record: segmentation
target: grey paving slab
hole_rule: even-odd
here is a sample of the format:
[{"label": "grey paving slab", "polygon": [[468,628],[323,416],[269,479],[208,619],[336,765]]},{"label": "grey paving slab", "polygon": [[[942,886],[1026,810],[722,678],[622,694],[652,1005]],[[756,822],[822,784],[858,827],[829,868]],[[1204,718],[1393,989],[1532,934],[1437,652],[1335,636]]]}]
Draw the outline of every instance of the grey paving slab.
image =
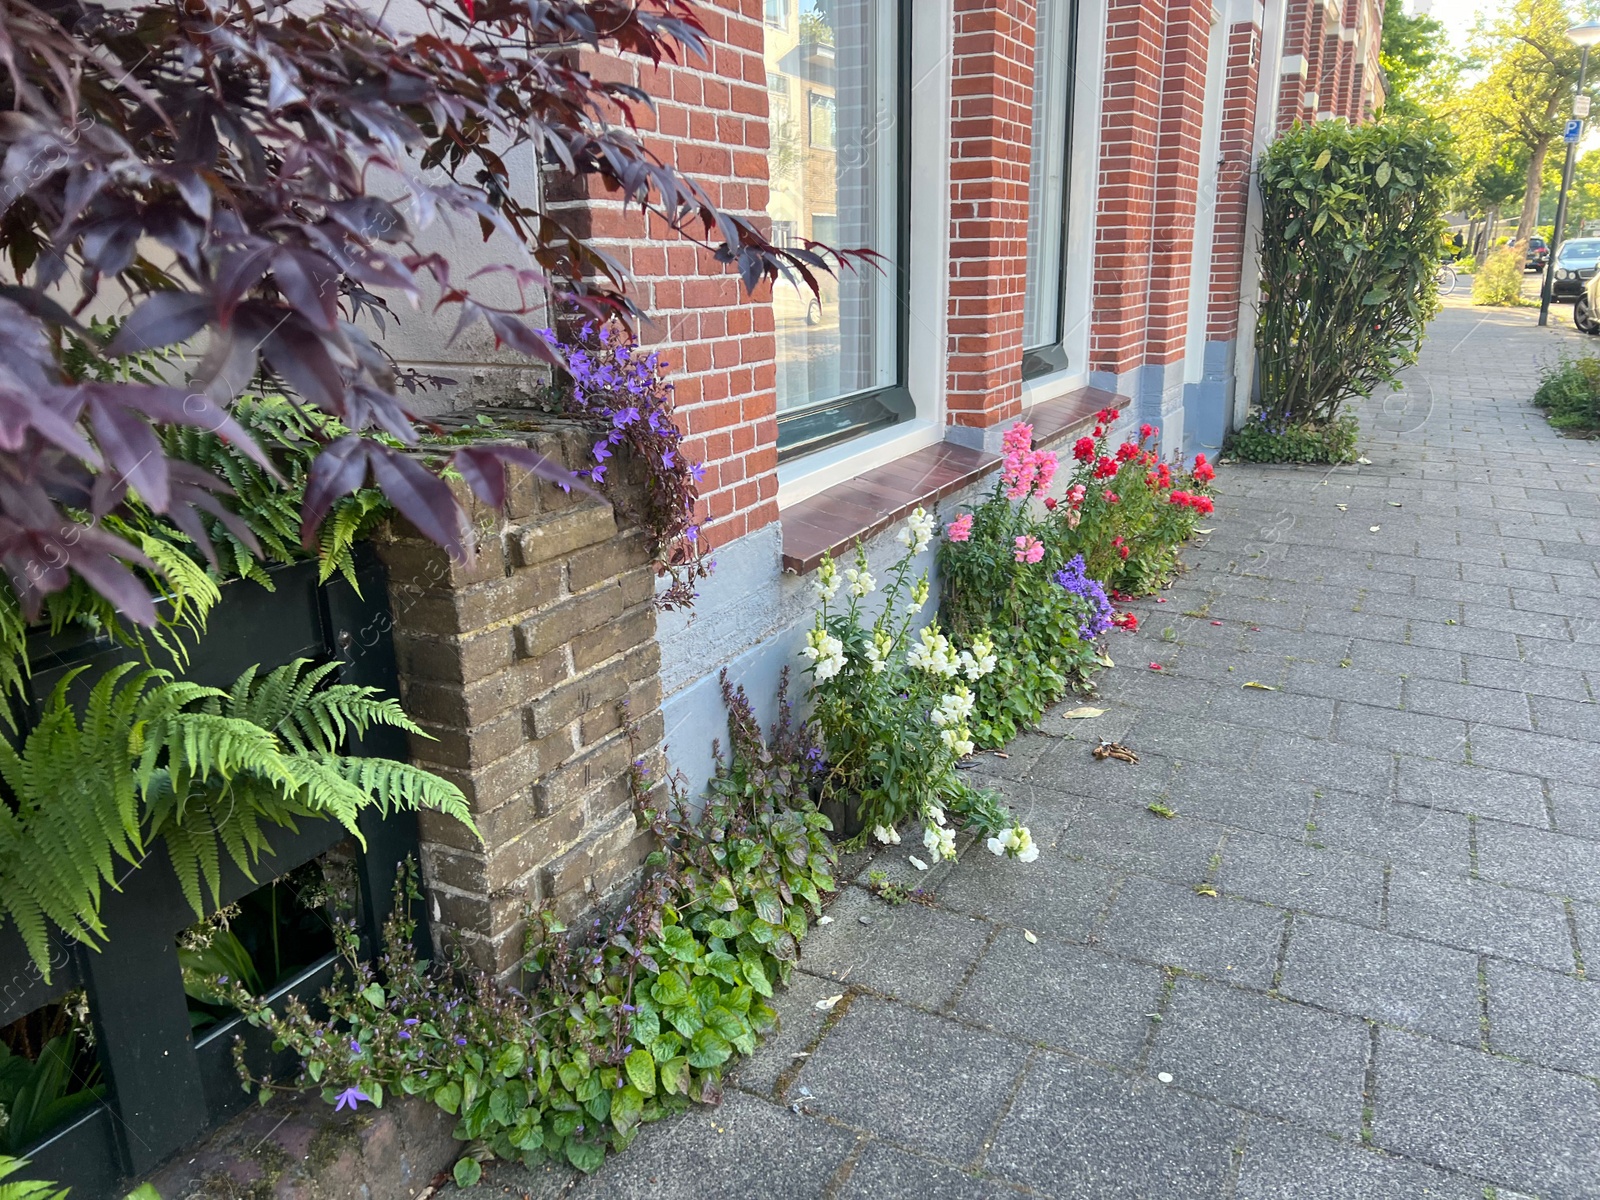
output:
[{"label": "grey paving slab", "polygon": [[1340,1139],[1285,1123],[1252,1120],[1249,1130],[1234,1200],[1484,1200],[1482,1183],[1361,1145],[1358,1139]]},{"label": "grey paving slab", "polygon": [[1316,846],[1246,831],[1231,832],[1223,849],[1216,884],[1225,893],[1295,910],[1339,916],[1376,926],[1381,916],[1384,863],[1368,855],[1327,845]]},{"label": "grey paving slab", "polygon": [[1476,826],[1477,872],[1486,879],[1533,889],[1559,896],[1600,901],[1600,855],[1596,855],[1593,843],[1583,839],[1495,821],[1479,821]]},{"label": "grey paving slab", "polygon": [[1185,979],[1178,982],[1151,1048],[1148,1070],[1170,1074],[1178,1086],[1253,1111],[1300,1121],[1339,1134],[1359,1134],[1370,1038],[1365,1022],[1220,984]]},{"label": "grey paving slab", "polygon": [[1340,792],[1324,792],[1316,801],[1313,820],[1304,839],[1311,844],[1351,850],[1388,863],[1408,863],[1465,874],[1470,869],[1470,835],[1468,818],[1462,813],[1394,801],[1390,798]]},{"label": "grey paving slab", "polygon": [[905,1196],[928,1200],[997,1200],[1025,1195],[1018,1187],[1003,1181],[975,1176],[952,1166],[918,1156],[873,1139],[863,1147],[838,1195],[841,1200],[877,1200],[881,1197]]},{"label": "grey paving slab", "polygon": [[1169,781],[1163,801],[1180,815],[1218,824],[1294,838],[1303,837],[1315,798],[1316,786],[1308,781],[1263,779],[1199,764],[1182,764]]},{"label": "grey paving slab", "polygon": [[814,927],[804,942],[801,963],[803,971],[842,984],[859,985],[933,1010],[945,1006],[989,940],[993,927],[968,915],[934,909],[913,902],[891,907],[859,888],[848,888],[827,908],[833,922]]},{"label": "grey paving slab", "polygon": [[1574,970],[1574,954],[1564,905],[1556,898],[1443,871],[1423,871],[1403,866],[1392,873],[1388,885],[1387,926],[1391,932],[1435,941],[1461,949],[1542,965],[1553,970]]},{"label": "grey paving slab", "polygon": [[756,1195],[805,1200],[821,1195],[856,1143],[855,1134],[738,1092],[729,1092],[713,1114],[696,1113],[644,1127],[627,1153],[612,1156],[597,1174],[579,1183],[571,1195],[582,1200],[632,1200],[644,1196],[675,1200],[698,1200],[703,1197],[736,1200]]},{"label": "grey paving slab", "polygon": [[1263,736],[1261,745],[1250,765],[1253,773],[1259,776],[1310,781],[1322,787],[1387,795],[1393,787],[1393,755],[1388,751],[1309,738],[1296,734],[1269,732]]},{"label": "grey paving slab", "polygon": [[1405,681],[1404,703],[1406,711],[1521,729],[1532,729],[1532,720],[1529,710],[1529,699],[1524,693],[1420,678]]},{"label": "grey paving slab", "polygon": [[1406,804],[1486,817],[1543,828],[1548,824],[1543,785],[1537,777],[1476,766],[1455,764],[1404,756],[1399,759],[1395,798]]},{"label": "grey paving slab", "polygon": [[1220,826],[1182,816],[1168,819],[1141,808],[1107,809],[1084,817],[1069,827],[1066,836],[1070,852],[1099,864],[1180,881],[1195,882],[1206,876],[1226,831]]},{"label": "grey paving slab", "polygon": [[855,1001],[801,1069],[791,1093],[805,1108],[950,1161],[971,1162],[980,1153],[986,1131],[998,1120],[1025,1058],[1025,1050],[1006,1038],[883,1000],[863,996]]},{"label": "grey paving slab", "polygon": [[955,911],[980,916],[994,922],[1048,932],[1062,939],[1082,940],[1107,904],[1112,891],[1113,873],[1108,866],[1070,858],[1059,848],[1030,864],[1022,864],[975,849],[938,895],[941,905]]},{"label": "grey paving slab", "polygon": [[1413,712],[1403,712],[1340,702],[1334,738],[1338,741],[1440,760],[1466,762],[1468,726],[1465,721]]},{"label": "grey paving slab", "polygon": [[1109,914],[1094,938],[1106,950],[1251,986],[1267,987],[1275,971],[1285,915],[1265,906],[1234,899],[1199,895],[1190,887],[1134,876],[1122,883]]},{"label": "grey paving slab", "polygon": [[1552,781],[1548,786],[1550,804],[1554,814],[1555,826],[1559,832],[1600,840],[1600,787],[1589,787],[1564,781]]},{"label": "grey paving slab", "polygon": [[1528,733],[1475,723],[1470,729],[1472,761],[1486,766],[1586,784],[1592,783],[1600,770],[1600,746],[1594,742],[1539,733]]},{"label": "grey paving slab", "polygon": [[985,1160],[985,1167],[996,1175],[1028,1185],[1047,1195],[1115,1200],[1149,1200],[1153,1197],[1221,1197],[1243,1121],[1241,1115],[1219,1104],[1184,1094],[1149,1078],[1136,1078],[1043,1052],[1034,1059]]},{"label": "grey paving slab", "polygon": [[1379,1038],[1373,1139],[1378,1146],[1437,1165],[1451,1167],[1551,1200],[1576,1200],[1600,1195],[1600,1092],[1593,1084],[1570,1075],[1399,1032],[1382,1031]]},{"label": "grey paving slab", "polygon": [[1490,962],[1487,967],[1487,981],[1490,1045],[1494,1050],[1548,1066],[1600,1077],[1600,983],[1519,964]]},{"label": "grey paving slab", "polygon": [[1162,970],[1044,936],[1030,944],[1021,929],[1009,929],[999,937],[984,956],[954,1005],[954,1014],[1030,1043],[1039,1043],[1115,1064],[1135,1066],[1166,983]]},{"label": "grey paving slab", "polygon": [[1280,989],[1282,994],[1345,1013],[1426,1032],[1476,1046],[1480,1038],[1480,1002],[1478,994],[1478,962],[1475,954],[1393,934],[1330,921],[1301,917],[1294,922]]}]

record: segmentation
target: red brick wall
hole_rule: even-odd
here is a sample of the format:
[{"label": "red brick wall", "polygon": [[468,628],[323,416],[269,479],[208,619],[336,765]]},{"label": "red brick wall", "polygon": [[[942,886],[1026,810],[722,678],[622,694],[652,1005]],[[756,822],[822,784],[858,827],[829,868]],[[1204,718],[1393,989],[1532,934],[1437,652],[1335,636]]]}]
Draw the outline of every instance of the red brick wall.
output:
[{"label": "red brick wall", "polygon": [[[671,364],[687,452],[707,466],[702,486],[703,533],[715,547],[776,520],[776,420],[774,323],[766,287],[750,299],[733,273],[716,263],[706,251],[674,236],[652,217],[649,231],[638,211],[627,212],[599,192],[586,196],[551,196],[550,208],[588,226],[598,237],[600,246],[635,273],[634,298],[649,315],[643,339],[658,344]],[[584,56],[584,67],[642,86],[657,101],[657,113],[636,112],[650,150],[695,178],[724,210],[749,216],[764,216],[767,202],[768,117],[762,0],[702,0],[697,11],[710,37],[709,61],[659,67],[609,54]]]},{"label": "red brick wall", "polygon": [[1228,31],[1216,206],[1216,214],[1206,337],[1210,340],[1230,341],[1237,332],[1241,280],[1246,250],[1246,220],[1252,177],[1261,31],[1251,23],[1238,23]]},{"label": "red brick wall", "polygon": [[1021,362],[1026,265],[1035,30],[1035,0],[956,0],[952,71],[950,304],[947,407],[949,423],[986,428],[1016,416],[1021,411]]},{"label": "red brick wall", "polygon": [[1151,247],[1146,362],[1165,363],[1183,358],[1190,297],[1190,278],[1199,198],[1200,154],[1210,32],[1210,5],[1202,0],[1174,1],[1167,8],[1158,145],[1153,234]]},{"label": "red brick wall", "polygon": [[1095,260],[1089,354],[1091,370],[1122,374],[1141,360],[1149,283],[1150,237],[1156,190],[1155,161],[1159,138],[1163,72],[1162,37],[1165,7],[1154,0],[1108,0],[1105,69],[1102,104],[1100,170],[1096,200]]}]

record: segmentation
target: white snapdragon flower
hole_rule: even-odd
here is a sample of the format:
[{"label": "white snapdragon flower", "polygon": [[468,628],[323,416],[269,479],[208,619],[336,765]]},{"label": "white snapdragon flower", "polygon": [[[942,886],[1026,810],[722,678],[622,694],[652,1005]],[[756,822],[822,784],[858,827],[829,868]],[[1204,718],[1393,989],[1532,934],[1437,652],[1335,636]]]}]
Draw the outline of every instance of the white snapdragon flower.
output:
[{"label": "white snapdragon flower", "polygon": [[919,506],[910,515],[906,523],[897,536],[897,541],[908,549],[911,554],[920,554],[930,544],[936,524],[935,518]]},{"label": "white snapdragon flower", "polygon": [[912,587],[906,606],[906,612],[913,616],[921,612],[929,597],[929,584],[926,574]]},{"label": "white snapdragon flower", "polygon": [[871,594],[876,588],[876,581],[869,571],[864,568],[858,568],[852,567],[845,570],[844,575],[850,586],[851,593],[858,598],[863,598]]},{"label": "white snapdragon flower", "polygon": [[941,806],[934,804],[928,804],[926,811],[928,816],[938,825],[942,826],[946,824],[946,814]]},{"label": "white snapdragon flower", "polygon": [[831,558],[824,558],[813,581],[813,586],[823,603],[831,602],[837,594],[840,584],[839,574]]},{"label": "white snapdragon flower", "polygon": [[956,854],[953,831],[936,825],[927,825],[924,834],[924,844],[935,859],[955,860]]},{"label": "white snapdragon flower", "polygon": [[901,838],[897,830],[892,826],[879,825],[874,828],[873,835],[876,840],[883,844],[900,844]]},{"label": "white snapdragon flower", "polygon": [[966,731],[960,727],[942,729],[941,738],[945,746],[955,753],[957,757],[965,757],[973,752],[975,747],[973,742],[965,735]]},{"label": "white snapdragon flower", "polygon": [[893,645],[893,638],[886,632],[879,629],[865,647],[863,653],[874,674],[881,674],[886,668],[889,653]]},{"label": "white snapdragon flower", "polygon": [[1039,848],[1032,838],[1030,832],[1026,827],[1016,826],[1002,832],[999,836],[989,838],[986,844],[988,849],[997,856],[1010,856],[1021,862],[1029,863],[1035,861],[1039,855]]},{"label": "white snapdragon flower", "polygon": [[958,657],[947,638],[929,625],[921,630],[918,641],[907,652],[907,664],[911,667],[946,677],[954,677],[960,669]]},{"label": "white snapdragon flower", "polygon": [[997,653],[991,640],[985,635],[980,635],[974,639],[970,649],[962,651],[959,657],[960,668],[969,680],[974,681],[992,672],[997,664]]},{"label": "white snapdragon flower", "polygon": [[815,676],[818,681],[825,681],[839,674],[846,662],[843,643],[819,626],[809,632],[806,646],[801,653],[815,665]]}]

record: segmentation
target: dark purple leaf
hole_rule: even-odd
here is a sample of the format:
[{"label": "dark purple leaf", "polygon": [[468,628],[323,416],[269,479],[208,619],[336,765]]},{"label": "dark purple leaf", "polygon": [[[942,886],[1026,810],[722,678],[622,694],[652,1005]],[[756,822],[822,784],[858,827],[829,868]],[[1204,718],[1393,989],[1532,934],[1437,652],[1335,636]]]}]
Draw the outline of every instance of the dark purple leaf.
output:
[{"label": "dark purple leaf", "polygon": [[352,433],[338,439],[328,445],[316,458],[309,473],[302,503],[302,544],[308,548],[315,546],[318,529],[335,501],[361,487],[367,476],[367,451],[372,443]]},{"label": "dark purple leaf", "polygon": [[465,559],[464,539],[467,531],[465,515],[447,485],[415,458],[375,443],[368,443],[374,482],[399,512],[427,538],[446,550],[457,560]]},{"label": "dark purple leaf", "polygon": [[114,356],[127,355],[185,342],[206,325],[211,315],[210,300],[205,295],[185,292],[166,291],[155,293],[144,300],[124,322],[107,348],[107,353]]}]

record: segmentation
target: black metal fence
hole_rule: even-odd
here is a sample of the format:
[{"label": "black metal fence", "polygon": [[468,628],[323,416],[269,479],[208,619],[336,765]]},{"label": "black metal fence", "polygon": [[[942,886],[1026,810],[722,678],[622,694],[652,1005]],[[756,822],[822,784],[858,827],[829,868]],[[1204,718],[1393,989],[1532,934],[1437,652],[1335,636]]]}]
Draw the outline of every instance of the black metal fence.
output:
[{"label": "black metal fence", "polygon": [[[0,1028],[81,988],[86,991],[95,1034],[94,1050],[107,1088],[104,1101],[25,1151],[31,1176],[72,1186],[74,1200],[121,1196],[120,1184],[153,1168],[252,1102],[239,1083],[233,1061],[233,1042],[243,1035],[249,1064],[258,1075],[281,1073],[293,1063],[274,1061],[269,1039],[234,1016],[193,1035],[178,955],[177,935],[197,920],[160,845],[104,897],[105,946],[96,951],[58,939],[47,985],[11,925],[0,931]],[[253,663],[266,671],[298,658],[340,662],[339,681],[374,686],[393,696],[397,682],[383,569],[367,546],[357,553],[359,593],[340,577],[319,586],[314,563],[274,569],[275,592],[245,581],[227,584],[184,677],[211,686],[228,686]],[[357,914],[364,941],[374,942],[389,911],[396,870],[417,845],[414,815],[367,813],[359,825],[367,846],[357,859]],[[307,821],[297,830],[268,830],[273,853],[263,857],[251,882],[224,857],[222,900],[226,905],[280,878],[346,839],[345,830],[333,821]],[[127,649],[79,634],[40,639],[34,651],[34,712],[66,671],[88,663],[84,688],[110,666],[131,657]],[[270,999],[279,1004],[290,995],[310,997],[333,977],[334,958],[330,954],[274,987]],[[349,753],[404,759],[408,754],[403,732],[382,727],[349,748]]]}]

